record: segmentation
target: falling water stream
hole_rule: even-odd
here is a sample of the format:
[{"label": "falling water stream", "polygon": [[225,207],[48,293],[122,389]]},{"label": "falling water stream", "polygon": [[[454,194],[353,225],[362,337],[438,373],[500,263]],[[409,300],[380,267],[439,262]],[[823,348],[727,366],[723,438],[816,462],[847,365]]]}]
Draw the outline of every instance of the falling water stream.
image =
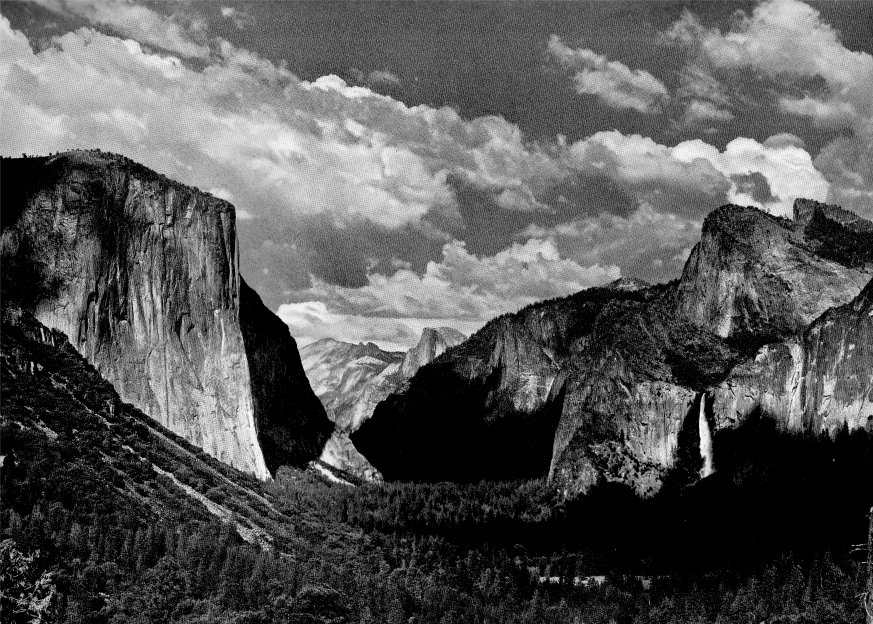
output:
[{"label": "falling water stream", "polygon": [[700,472],[701,477],[706,477],[713,473],[714,469],[713,466],[712,437],[709,423],[706,417],[706,409],[705,411],[706,398],[705,394],[700,396],[699,403],[699,419],[698,423],[699,433],[699,446],[701,458],[703,459],[703,466]]}]

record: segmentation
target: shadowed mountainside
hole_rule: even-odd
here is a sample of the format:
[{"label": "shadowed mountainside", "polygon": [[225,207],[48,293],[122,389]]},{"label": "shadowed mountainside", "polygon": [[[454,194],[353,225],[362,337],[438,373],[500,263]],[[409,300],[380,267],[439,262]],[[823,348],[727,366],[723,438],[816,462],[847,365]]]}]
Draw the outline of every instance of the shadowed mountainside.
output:
[{"label": "shadowed mountainside", "polygon": [[381,480],[382,476],[355,448],[348,436],[355,431],[371,416],[376,405],[395,391],[422,366],[465,339],[461,333],[451,328],[425,328],[417,345],[405,353],[384,351],[372,343],[351,344],[330,339],[319,340],[301,349],[303,366],[316,394],[326,407],[328,416],[336,425],[336,429],[321,454],[320,461],[359,478],[367,480]]},{"label": "shadowed mountainside", "polygon": [[[798,199],[795,220],[781,219],[749,207],[725,206],[711,213],[704,222],[701,241],[693,250],[679,281],[655,286],[617,284],[538,304],[492,321],[469,340],[420,370],[405,389],[378,405],[373,417],[352,438],[359,449],[388,479],[463,480],[547,475],[567,495],[584,492],[602,480],[629,484],[641,495],[651,495],[660,488],[666,473],[683,453],[700,453],[698,428],[722,427],[741,422],[749,408],[715,417],[716,387],[767,344],[782,344],[797,336],[830,309],[846,305],[866,310],[857,298],[873,275],[873,226],[859,217],[831,206]],[[806,420],[780,413],[784,427],[834,430],[843,424],[866,426],[873,409],[868,397],[873,368],[860,349],[850,368],[862,378],[844,388],[837,401],[808,401]],[[868,316],[863,311],[849,318],[843,331],[856,343],[866,337]],[[832,350],[830,370],[847,360],[837,345],[819,339],[820,350]],[[806,388],[822,387],[824,372],[808,366]]]}]

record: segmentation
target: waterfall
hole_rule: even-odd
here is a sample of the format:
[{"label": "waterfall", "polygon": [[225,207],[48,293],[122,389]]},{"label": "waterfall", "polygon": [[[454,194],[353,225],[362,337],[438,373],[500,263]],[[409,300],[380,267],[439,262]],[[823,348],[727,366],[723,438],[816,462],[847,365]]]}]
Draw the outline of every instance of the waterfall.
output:
[{"label": "waterfall", "polygon": [[701,477],[706,477],[713,473],[712,437],[709,423],[706,417],[705,403],[706,395],[702,394],[699,400],[699,418],[698,422],[699,436],[699,448],[701,457],[703,460],[703,466],[700,472]]}]

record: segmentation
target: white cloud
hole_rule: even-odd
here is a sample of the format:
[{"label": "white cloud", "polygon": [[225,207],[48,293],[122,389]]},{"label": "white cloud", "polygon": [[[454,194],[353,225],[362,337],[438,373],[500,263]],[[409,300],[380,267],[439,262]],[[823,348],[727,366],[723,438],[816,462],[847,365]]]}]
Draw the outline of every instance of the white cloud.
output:
[{"label": "white cloud", "polygon": [[[829,184],[815,167],[810,154],[802,147],[780,139],[765,145],[751,139],[740,137],[730,142],[723,151],[701,140],[686,141],[671,147],[659,144],[649,138],[638,135],[624,135],[617,131],[599,133],[573,144],[569,150],[572,165],[583,171],[600,171],[625,187],[640,201],[654,203],[665,189],[678,189],[688,193],[696,192],[716,198],[726,193],[728,201],[745,205],[754,205],[776,214],[790,215],[794,198],[805,197],[822,201],[828,196]],[[731,176],[755,173],[763,174],[777,200],[764,205],[742,191]]]},{"label": "white cloud", "polygon": [[355,342],[364,340],[410,348],[425,326],[452,326],[468,334],[496,315],[517,310],[535,301],[569,294],[617,279],[621,274],[617,266],[584,266],[560,256],[553,240],[534,238],[511,246],[493,256],[477,256],[469,252],[463,242],[456,240],[444,245],[442,261],[429,263],[422,276],[403,266],[391,275],[370,274],[368,284],[360,289],[332,285],[313,278],[313,288],[296,294],[305,301],[280,305],[279,313],[303,344],[328,336]]},{"label": "white cloud", "polygon": [[277,313],[288,326],[299,346],[304,346],[322,338],[330,338],[350,343],[373,342],[383,349],[394,351],[406,351],[417,343],[425,327],[446,326],[454,327],[466,335],[471,335],[484,324],[484,320],[434,318],[378,317],[362,314],[341,314],[331,311],[323,301],[314,300],[295,303],[282,304]]},{"label": "white cloud", "polygon": [[668,90],[662,82],[644,70],[632,70],[621,62],[609,60],[604,56],[585,48],[570,48],[558,35],[552,35],[548,43],[548,52],[566,69],[574,72],[573,77],[577,93],[597,96],[604,104],[614,108],[635,110],[642,113],[660,112],[669,98]]},{"label": "white cloud", "polygon": [[148,45],[160,48],[187,58],[205,58],[209,56],[209,46],[195,40],[199,34],[197,27],[187,29],[169,17],[128,0],[33,0],[55,12],[70,13],[84,18],[94,23],[108,26],[120,34]]},{"label": "white cloud", "polygon": [[330,75],[309,83],[245,50],[219,41],[220,57],[199,72],[173,58],[147,52],[137,44],[83,28],[56,38],[53,46],[37,54],[3,17],[0,26],[5,49],[0,69],[3,82],[4,130],[0,145],[7,153],[59,150],[95,146],[125,154],[171,176],[203,188],[226,187],[244,211],[267,206],[274,213],[329,214],[339,223],[363,219],[391,229],[418,221],[431,209],[454,210],[456,199],[448,178],[452,174],[492,194],[497,199],[507,189],[517,196],[513,209],[537,209],[536,194],[561,173],[551,156],[525,142],[517,127],[496,116],[465,121],[451,108],[411,107]]},{"label": "white cloud", "polygon": [[865,101],[864,108],[870,107],[869,94],[873,80],[873,59],[869,54],[850,51],[843,46],[836,30],[822,20],[819,11],[799,0],[768,0],[759,4],[749,15],[743,13],[730,31],[723,33],[717,29],[704,27],[696,16],[687,11],[668,33],[675,40],[697,47],[714,66],[722,68],[753,68],[779,81],[799,77],[822,77],[834,93],[849,100],[858,95]]},{"label": "white cloud", "polygon": [[672,148],[657,143],[650,138],[639,135],[625,135],[617,131],[604,131],[570,145],[569,152],[570,166],[587,173],[597,172],[613,179],[640,201],[652,201],[667,190],[672,189],[691,194],[707,195],[715,202],[722,200],[729,185],[724,175],[706,158],[684,160],[674,157]]},{"label": "white cloud", "polygon": [[780,97],[778,102],[781,109],[791,114],[808,117],[812,120],[814,124],[820,127],[832,129],[842,129],[850,127],[857,118],[857,112],[855,106],[850,102],[833,99],[826,100],[806,95],[800,98],[788,97]]},{"label": "white cloud", "polygon": [[464,242],[455,240],[443,246],[442,260],[429,262],[422,276],[403,266],[391,275],[370,273],[367,285],[360,288],[350,288],[330,284],[314,279],[312,289],[298,293],[299,298],[324,300],[337,312],[351,314],[364,311],[387,317],[464,319],[487,319],[504,312],[515,310],[538,300],[567,295],[621,277],[617,266],[583,266],[574,261],[562,258],[552,240],[532,238],[523,243],[516,243],[492,256],[477,256],[468,251]]},{"label": "white cloud", "polygon": [[803,148],[788,144],[768,147],[752,139],[739,137],[728,143],[723,152],[699,140],[681,143],[671,150],[673,157],[685,163],[704,158],[726,176],[743,175],[759,172],[766,178],[772,194],[777,200],[763,205],[733,182],[729,195],[731,202],[743,205],[753,205],[781,216],[791,216],[794,198],[801,197],[823,201],[828,197],[829,184],[815,167],[809,154]]},{"label": "white cloud", "polygon": [[619,263],[629,267],[637,273],[631,277],[652,277],[656,280],[670,279],[680,271],[692,247],[699,239],[702,219],[684,217],[674,214],[660,212],[648,203],[643,203],[627,217],[606,213],[595,216],[580,218],[548,228],[531,225],[521,235],[554,240],[558,250],[571,259],[583,265],[597,265],[606,266]]},{"label": "white cloud", "polygon": [[685,109],[682,121],[685,125],[696,125],[704,123],[721,122],[731,121],[735,116],[728,110],[721,108],[709,101],[694,99],[689,102]]},{"label": "white cloud", "polygon": [[[666,36],[695,50],[713,67],[727,71],[755,70],[756,74],[769,80],[774,88],[779,109],[788,114],[808,118],[818,127],[851,132],[851,137],[840,137],[824,148],[815,161],[831,183],[828,199],[873,217],[873,172],[869,163],[873,160],[873,55],[845,48],[836,29],[823,20],[818,10],[799,0],[765,0],[749,14],[741,13],[728,32],[704,26],[696,16],[687,11],[673,26]],[[812,81],[822,81],[824,88],[810,92]]]}]

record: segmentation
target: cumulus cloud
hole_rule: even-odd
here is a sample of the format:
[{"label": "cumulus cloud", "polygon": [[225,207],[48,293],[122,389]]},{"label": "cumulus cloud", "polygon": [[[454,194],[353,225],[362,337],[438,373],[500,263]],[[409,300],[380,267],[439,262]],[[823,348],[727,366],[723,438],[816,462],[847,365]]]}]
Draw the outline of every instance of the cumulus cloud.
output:
[{"label": "cumulus cloud", "polygon": [[609,179],[616,190],[633,199],[633,208],[645,201],[661,212],[698,213],[712,209],[726,202],[731,182],[706,158],[686,160],[673,156],[673,148],[657,143],[653,139],[639,135],[626,135],[616,131],[596,133],[569,146],[566,157],[567,166],[573,168],[580,176]]},{"label": "cumulus cloud", "polygon": [[[795,197],[805,197],[822,201],[828,196],[829,184],[815,167],[809,153],[801,147],[783,140],[762,144],[752,139],[740,137],[730,142],[723,151],[699,139],[682,142],[673,147],[658,144],[650,138],[612,131],[598,133],[571,146],[569,151],[572,165],[584,171],[598,171],[614,180],[639,200],[660,208],[671,207],[674,211],[681,208],[674,203],[664,204],[665,195],[669,201],[671,192],[682,197],[709,197],[709,203],[723,198],[733,203],[756,206],[775,214],[790,215]],[[772,190],[772,200],[764,203],[745,191],[749,186],[737,182],[737,175],[746,176],[759,174]]]},{"label": "cumulus cloud", "polygon": [[590,49],[582,48],[570,48],[558,35],[552,35],[549,40],[547,49],[550,55],[559,62],[562,67],[572,72],[576,91],[580,94],[586,94],[595,96],[608,106],[620,109],[631,109],[643,113],[661,112],[665,103],[670,99],[668,90],[662,82],[644,70],[633,70],[619,61],[612,61]]},{"label": "cumulus cloud", "polygon": [[[750,13],[741,13],[727,32],[705,26],[696,15],[686,11],[667,33],[667,37],[690,48],[711,67],[728,72],[749,69],[771,82],[778,108],[785,113],[809,119],[821,129],[851,131],[852,138],[840,137],[824,148],[815,161],[832,183],[829,199],[869,215],[873,214],[873,173],[869,164],[873,158],[873,55],[845,48],[836,29],[823,20],[818,10],[799,0],[765,0]],[[823,88],[810,88],[819,81]]]},{"label": "cumulus cloud", "polygon": [[349,325],[341,330],[356,340],[370,340],[379,344],[403,344],[406,349],[417,340],[421,328],[431,325],[452,326],[468,334],[493,316],[516,310],[535,301],[569,294],[617,279],[622,274],[618,266],[582,265],[560,255],[552,239],[531,238],[522,243],[516,243],[492,256],[478,256],[469,252],[464,242],[456,240],[444,245],[441,262],[431,261],[422,276],[402,265],[392,274],[371,273],[366,287],[346,288],[314,279],[312,288],[295,293],[303,301],[280,305],[279,314],[304,342],[335,334],[334,325],[341,323]]},{"label": "cumulus cloud", "polygon": [[[664,279],[677,269],[701,215],[731,198],[777,211],[799,194],[820,198],[827,192],[802,145],[785,137],[731,144],[723,151],[698,140],[670,147],[638,135],[604,131],[570,144],[562,136],[549,143],[530,142],[516,125],[496,115],[465,119],[450,107],[412,106],[333,76],[302,82],[285,67],[217,38],[205,39],[175,18],[151,12],[165,30],[194,45],[208,45],[210,53],[193,64],[187,52],[151,42],[156,27],[125,31],[113,24],[111,33],[129,32],[126,39],[87,27],[66,33],[39,50],[0,16],[0,105],[3,109],[0,149],[5,153],[49,153],[77,147],[95,147],[120,152],[172,177],[227,198],[236,205],[242,237],[253,243],[243,247],[243,267],[255,287],[268,286],[271,306],[285,302],[284,316],[308,338],[320,337],[329,327],[398,344],[417,339],[421,323],[453,326],[466,332],[492,316],[540,299],[563,295],[619,277],[619,266],[652,266],[650,275]],[[460,187],[474,189],[499,215],[520,224],[486,253],[469,251],[458,199]],[[603,211],[584,202],[591,180],[608,180],[632,209],[619,215],[578,216]],[[594,59],[589,70],[649,83],[642,74]],[[517,231],[531,221],[555,227],[534,231],[510,244]],[[555,199],[572,182],[578,190],[572,201]],[[832,167],[854,162],[844,152],[833,152]],[[553,223],[576,209],[562,232]],[[621,90],[640,96],[640,92],[619,81]],[[765,180],[771,198],[761,192]]]},{"label": "cumulus cloud", "polygon": [[[700,140],[687,141],[676,146],[671,152],[674,157],[685,162],[693,162],[704,158],[732,181],[729,198],[732,203],[755,206],[781,216],[788,216],[792,214],[793,201],[797,196],[823,201],[827,199],[830,186],[821,173],[816,169],[808,152],[794,145],[785,144],[769,147],[752,139],[739,137],[730,142],[722,152]],[[763,182],[767,183],[771,200],[762,200],[759,190]],[[757,186],[747,184],[751,175],[759,182]]]},{"label": "cumulus cloud", "polygon": [[760,3],[750,14],[742,14],[729,31],[723,34],[719,29],[705,27],[696,16],[687,11],[673,26],[668,34],[676,40],[699,49],[714,67],[739,69],[752,68],[778,81],[807,77],[820,77],[826,81],[832,94],[863,109],[870,108],[870,85],[873,80],[873,59],[867,54],[848,50],[840,43],[838,32],[822,20],[819,11],[799,0],[768,0]]},{"label": "cumulus cloud", "polygon": [[619,278],[621,270],[614,266],[583,266],[574,261],[561,257],[552,240],[532,238],[522,243],[516,243],[492,256],[478,256],[469,252],[464,241],[453,240],[442,248],[442,260],[429,262],[422,276],[403,266],[391,275],[371,273],[368,284],[361,288],[346,288],[315,280],[312,288],[299,294],[303,299],[316,294],[320,300],[329,302],[334,310],[349,313],[365,310],[381,316],[413,318],[479,319],[517,309],[538,300],[565,295]]},{"label": "cumulus cloud", "polygon": [[126,154],[168,174],[205,188],[225,186],[246,211],[260,205],[297,214],[332,214],[338,223],[364,219],[392,229],[417,221],[434,208],[451,211],[456,199],[447,176],[454,174],[498,197],[508,188],[517,195],[516,209],[536,208],[534,197],[544,181],[560,174],[550,156],[526,144],[518,128],[495,116],[466,121],[450,108],[411,107],[362,87],[350,86],[333,75],[307,83],[247,51],[221,42],[219,60],[198,71],[169,56],[147,52],[136,41],[120,39],[84,28],[54,39],[54,46],[37,54],[4,17],[0,23],[0,35],[9,51],[2,61],[6,118],[10,132],[5,132],[0,144],[6,152],[59,150],[77,146],[98,146]]},{"label": "cumulus cloud", "polygon": [[535,225],[529,226],[521,235],[553,240],[559,252],[581,264],[605,266],[620,264],[627,268],[622,271],[628,276],[656,282],[672,279],[680,272],[693,246],[699,239],[702,219],[657,211],[651,204],[643,203],[626,217],[608,213],[575,219],[558,225],[546,228]]},{"label": "cumulus cloud", "polygon": [[146,7],[127,0],[33,0],[54,12],[73,14],[95,23],[111,27],[115,32],[148,45],[163,49],[186,58],[206,58],[210,54],[209,46],[195,39],[202,39],[202,26],[197,23],[189,23],[187,28],[173,19],[158,13]]}]

